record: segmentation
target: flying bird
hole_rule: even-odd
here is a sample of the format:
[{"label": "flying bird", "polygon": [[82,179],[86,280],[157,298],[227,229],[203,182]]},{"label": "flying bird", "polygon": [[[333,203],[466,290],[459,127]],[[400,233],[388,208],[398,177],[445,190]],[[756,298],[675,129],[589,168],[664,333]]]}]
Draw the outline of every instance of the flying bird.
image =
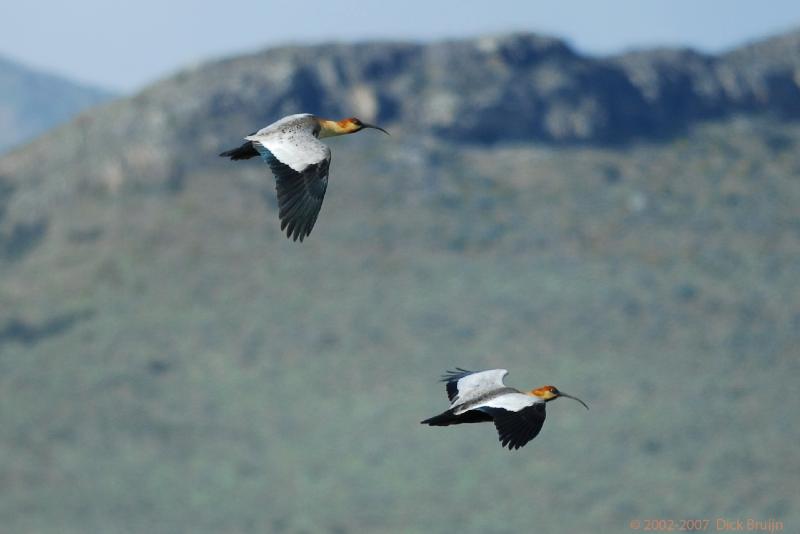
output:
[{"label": "flying bird", "polygon": [[295,114],[283,118],[245,137],[246,142],[239,147],[220,153],[221,157],[228,157],[232,160],[244,160],[260,155],[269,166],[275,178],[281,227],[290,239],[301,241],[311,233],[319,213],[327,187],[331,153],[330,148],[318,139],[354,133],[367,128],[373,128],[388,134],[384,129],[353,117],[337,121],[323,119],[310,114]]},{"label": "flying bird", "polygon": [[545,422],[545,407],[546,403],[560,397],[570,398],[579,402],[588,410],[588,406],[582,400],[562,392],[553,386],[547,385],[525,392],[506,386],[502,380],[509,372],[504,369],[494,369],[477,372],[457,368],[456,371],[449,371],[442,377],[451,405],[447,411],[420,422],[432,426],[445,426],[466,423],[472,423],[493,421],[497,429],[502,446],[510,449],[519,449],[537,436]]}]

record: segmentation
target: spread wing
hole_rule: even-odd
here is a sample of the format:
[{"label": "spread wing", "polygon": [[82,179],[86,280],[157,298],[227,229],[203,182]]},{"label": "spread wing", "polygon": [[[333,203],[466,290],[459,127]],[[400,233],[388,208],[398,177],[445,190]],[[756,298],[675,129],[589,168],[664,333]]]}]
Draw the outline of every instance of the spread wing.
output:
[{"label": "spread wing", "polygon": [[545,402],[520,393],[509,393],[491,400],[480,406],[473,408],[489,415],[493,418],[502,446],[506,446],[510,449],[517,449],[523,446],[536,437],[541,430],[546,417]]},{"label": "spread wing", "polygon": [[442,377],[442,381],[446,383],[447,394],[452,406],[466,402],[479,397],[487,392],[496,390],[504,387],[503,378],[508,372],[506,369],[496,369],[477,372],[472,372],[457,367],[455,371],[449,371]]},{"label": "spread wing", "polygon": [[251,140],[275,176],[281,226],[289,238],[301,241],[311,233],[320,211],[327,187],[331,153],[329,148],[312,135],[299,132],[294,135],[282,138],[249,136],[245,139]]}]

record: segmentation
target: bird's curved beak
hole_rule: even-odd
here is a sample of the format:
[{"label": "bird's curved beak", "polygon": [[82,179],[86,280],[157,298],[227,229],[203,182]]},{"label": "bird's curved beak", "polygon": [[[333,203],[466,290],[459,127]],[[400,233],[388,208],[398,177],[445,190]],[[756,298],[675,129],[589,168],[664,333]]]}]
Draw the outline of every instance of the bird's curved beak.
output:
[{"label": "bird's curved beak", "polygon": [[379,130],[388,135],[390,135],[389,132],[382,128],[378,126],[362,122],[363,129],[364,128],[370,128]]},{"label": "bird's curved beak", "polygon": [[559,397],[564,397],[569,398],[575,400],[581,404],[588,410],[589,410],[589,408],[587,404],[583,401],[579,399],[578,398],[562,392],[559,392]]}]

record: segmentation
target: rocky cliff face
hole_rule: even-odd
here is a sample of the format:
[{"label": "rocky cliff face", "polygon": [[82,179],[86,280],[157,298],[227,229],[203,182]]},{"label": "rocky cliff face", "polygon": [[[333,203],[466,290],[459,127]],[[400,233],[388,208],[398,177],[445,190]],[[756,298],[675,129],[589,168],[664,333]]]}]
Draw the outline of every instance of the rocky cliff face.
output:
[{"label": "rocky cliff face", "polygon": [[639,137],[660,137],[677,132],[695,121],[741,113],[770,113],[785,119],[800,117],[800,31],[715,57],[688,50],[659,50],[638,52],[610,58],[585,57],[574,52],[563,41],[524,34],[428,45],[389,44],[323,47],[275,50],[210,66],[201,75],[217,78],[207,97],[211,109],[224,115],[248,110],[264,121],[300,108],[330,115],[357,113],[381,122],[401,124],[409,130],[422,131],[459,141],[484,142],[535,140],[554,142],[617,142]]},{"label": "rocky cliff face", "polygon": [[204,96],[209,109],[224,116],[246,112],[257,123],[300,109],[331,115],[357,113],[375,120],[462,141],[481,142],[536,140],[555,142],[615,142],[642,136],[659,137],[679,131],[694,121],[745,112],[770,113],[785,119],[800,116],[800,31],[716,56],[708,56],[689,50],[660,50],[639,52],[608,58],[580,56],[559,40],[523,34],[435,44],[427,46],[404,44],[370,44],[272,50],[248,57],[224,61],[184,75],[188,81],[195,76],[207,77],[208,91]]},{"label": "rocky cliff face", "polygon": [[[195,166],[207,165],[223,147],[283,115],[304,111],[331,117],[356,116],[385,125],[419,143],[434,139],[479,145],[516,142],[613,144],[640,138],[666,138],[697,122],[740,114],[767,115],[781,121],[800,117],[800,32],[795,32],[710,57],[690,50],[652,50],[605,58],[581,56],[557,39],[521,34],[422,45],[405,43],[374,43],[280,48],[210,63],[178,73],[129,99],[122,100],[81,119],[42,140],[53,160],[78,181],[114,188],[136,175],[149,180],[167,176],[171,188]],[[37,158],[38,147],[6,164],[6,174],[27,158]]]}]

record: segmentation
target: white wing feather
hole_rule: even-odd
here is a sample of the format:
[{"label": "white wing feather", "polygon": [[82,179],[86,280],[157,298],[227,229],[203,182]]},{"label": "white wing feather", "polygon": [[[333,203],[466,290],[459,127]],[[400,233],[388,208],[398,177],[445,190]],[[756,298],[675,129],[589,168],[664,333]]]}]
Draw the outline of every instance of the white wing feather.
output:
[{"label": "white wing feather", "polygon": [[451,403],[451,407],[468,402],[494,390],[505,387],[503,379],[509,372],[505,369],[492,369],[478,372],[467,375],[457,381],[457,388],[458,394],[453,399]]}]

